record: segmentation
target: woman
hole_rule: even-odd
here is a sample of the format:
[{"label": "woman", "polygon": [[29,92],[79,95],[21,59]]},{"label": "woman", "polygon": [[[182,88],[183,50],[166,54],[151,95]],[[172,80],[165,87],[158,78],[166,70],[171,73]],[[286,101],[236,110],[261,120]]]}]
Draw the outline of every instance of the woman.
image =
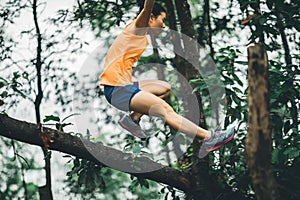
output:
[{"label": "woman", "polygon": [[125,115],[119,122],[120,125],[137,137],[142,138],[146,138],[147,136],[139,125],[140,118],[143,114],[161,117],[168,125],[174,129],[190,135],[198,137],[204,140],[205,150],[209,152],[218,148],[232,139],[234,135],[234,128],[224,131],[208,131],[198,126],[189,120],[177,114],[168,103],[162,100],[169,95],[171,87],[168,83],[158,80],[146,80],[135,82],[132,81],[132,67],[144,51],[148,44],[146,34],[159,34],[161,29],[165,27],[166,12],[164,8],[155,2],[155,0],[146,0],[141,2],[141,8],[137,18],[127,25],[111,46],[107,53],[104,66],[104,70],[100,77],[100,84],[104,86],[104,93],[108,102],[117,108],[124,111],[132,111],[131,116]]}]

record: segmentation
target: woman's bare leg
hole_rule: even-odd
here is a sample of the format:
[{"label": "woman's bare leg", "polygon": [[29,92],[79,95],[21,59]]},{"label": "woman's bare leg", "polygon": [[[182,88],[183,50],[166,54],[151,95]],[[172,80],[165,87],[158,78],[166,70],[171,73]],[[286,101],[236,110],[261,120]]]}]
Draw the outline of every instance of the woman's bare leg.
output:
[{"label": "woman's bare leg", "polygon": [[[139,82],[139,88],[143,91],[148,92],[157,96],[162,99],[164,99],[169,96],[171,88],[171,86],[166,82],[159,80],[142,80],[140,81]],[[131,118],[136,121],[137,121],[141,118],[143,114],[139,113],[134,111],[131,115]]]},{"label": "woman's bare leg", "polygon": [[174,129],[193,136],[196,136],[202,139],[206,139],[210,138],[210,132],[198,126],[189,120],[179,115],[174,111],[170,105],[163,100],[157,96],[149,92],[145,91],[141,91],[135,95],[132,99],[130,105],[130,109],[137,113],[150,115],[159,117],[166,121],[167,124]]}]

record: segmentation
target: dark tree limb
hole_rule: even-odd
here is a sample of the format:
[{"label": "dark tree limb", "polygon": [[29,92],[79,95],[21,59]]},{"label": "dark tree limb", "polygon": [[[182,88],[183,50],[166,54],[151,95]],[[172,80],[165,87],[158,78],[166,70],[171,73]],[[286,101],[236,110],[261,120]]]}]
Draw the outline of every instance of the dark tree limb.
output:
[{"label": "dark tree limb", "polygon": [[[174,0],[180,25],[182,34],[182,38],[184,49],[184,58],[189,62],[181,62],[185,64],[179,66],[179,70],[184,76],[188,80],[201,77],[199,70],[200,63],[199,60],[199,46],[196,39],[196,35],[190,9],[190,6],[187,0]],[[192,160],[193,164],[190,172],[193,176],[193,182],[195,185],[196,190],[191,193],[187,194],[187,199],[191,199],[198,200],[205,199],[207,200],[212,199],[211,190],[209,190],[213,188],[209,175],[209,160],[208,156],[200,159],[198,155],[199,155],[201,145],[201,141],[197,138],[195,138],[192,145],[193,147],[193,153]],[[200,125],[201,127],[206,128],[206,124],[202,104],[202,100],[201,95],[199,91],[194,94],[184,94],[185,98],[184,101],[189,105],[193,105],[191,96],[196,95],[199,108],[200,115],[198,118],[194,117],[199,115],[199,113],[191,112],[188,117],[195,123]],[[192,85],[193,89],[196,85]]]},{"label": "dark tree limb", "polygon": [[[37,4],[37,0],[33,0],[32,8],[35,27],[36,33],[37,42],[36,55],[36,60],[35,64],[37,76],[37,94],[34,102],[35,108],[36,117],[36,121],[38,124],[41,122],[40,111],[40,106],[43,98],[42,81],[42,77],[41,73],[42,67],[42,55],[41,57],[42,49],[42,37],[38,21],[38,17],[37,10],[38,6]],[[47,153],[48,153],[47,149],[46,149],[42,147],[42,149],[45,159],[45,168],[44,166],[46,177],[46,183],[44,186],[40,187],[39,188],[40,199],[43,199],[52,200],[53,198],[51,187],[51,163],[50,158],[47,158]]]},{"label": "dark tree limb", "polygon": [[45,145],[39,136],[41,129],[43,133],[43,134],[48,136],[53,142],[49,142],[49,149],[57,151],[95,162],[95,163],[121,171],[138,177],[147,179],[169,185],[185,192],[189,192],[195,189],[193,184],[190,180],[189,175],[174,169],[170,167],[164,166],[145,157],[136,157],[118,150],[105,146],[100,143],[96,143],[62,132],[45,127],[40,129],[38,125],[14,119],[4,115],[0,115],[0,135],[12,139],[26,143],[43,147]]},{"label": "dark tree limb", "polygon": [[212,42],[212,37],[213,37],[211,24],[210,13],[210,4],[209,0],[204,0],[204,8],[205,16],[204,18],[206,19],[208,31],[208,42],[210,49],[210,55],[213,59],[214,57],[214,52],[215,54]]}]

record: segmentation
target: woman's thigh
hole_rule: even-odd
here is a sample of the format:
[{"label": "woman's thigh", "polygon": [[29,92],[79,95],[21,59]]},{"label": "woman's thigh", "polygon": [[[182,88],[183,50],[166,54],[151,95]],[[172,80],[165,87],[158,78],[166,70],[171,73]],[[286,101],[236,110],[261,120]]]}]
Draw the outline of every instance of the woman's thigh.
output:
[{"label": "woman's thigh", "polygon": [[139,84],[139,88],[143,91],[148,92],[157,96],[164,96],[170,92],[171,88],[170,84],[167,83],[167,82],[159,80],[142,80],[138,82]]},{"label": "woman's thigh", "polygon": [[130,110],[144,114],[156,116],[164,118],[167,113],[171,111],[172,112],[173,110],[170,105],[165,102],[164,100],[157,96],[151,93],[142,90],[133,96],[130,103]]}]

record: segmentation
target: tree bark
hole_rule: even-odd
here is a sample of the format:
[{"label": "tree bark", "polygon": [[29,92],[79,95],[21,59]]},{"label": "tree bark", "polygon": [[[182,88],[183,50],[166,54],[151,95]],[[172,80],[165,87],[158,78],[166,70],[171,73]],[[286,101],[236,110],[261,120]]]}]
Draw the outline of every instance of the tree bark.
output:
[{"label": "tree bark", "polygon": [[41,122],[40,115],[40,107],[43,96],[42,83],[41,69],[42,65],[41,57],[42,49],[41,45],[42,41],[42,38],[38,22],[37,15],[37,0],[34,0],[33,3],[33,13],[34,21],[36,32],[37,41],[36,56],[36,62],[35,64],[37,76],[37,89],[38,89],[36,97],[34,104],[35,104],[36,120],[37,124]]},{"label": "tree bark", "polygon": [[267,199],[271,200],[278,199],[275,180],[272,173],[271,162],[271,134],[269,126],[269,94],[268,71],[268,61],[266,52],[261,44],[257,44],[248,48],[248,77],[249,91],[248,95],[249,111],[248,134],[246,140],[245,151],[246,149],[246,162],[248,166],[251,179],[252,179],[252,184],[258,200],[263,200]]},{"label": "tree bark", "polygon": [[[2,136],[25,143],[42,147],[45,145],[40,136],[40,134],[46,135],[49,139],[49,149],[91,161],[99,165],[104,166],[130,174],[137,177],[151,180],[171,186],[180,190],[188,194],[195,194],[189,199],[204,199],[205,193],[197,193],[199,190],[198,185],[193,174],[186,172],[182,172],[170,167],[159,164],[145,157],[136,157],[130,154],[105,146],[100,143],[94,143],[84,139],[56,130],[44,127],[42,128],[36,124],[26,122],[11,118],[6,115],[0,114],[0,136]],[[228,190],[227,195],[235,195]],[[47,197],[41,196],[42,200]],[[213,190],[212,188],[208,188],[209,191]],[[158,169],[156,170],[150,170],[152,169]]]},{"label": "tree bark", "polygon": [[[33,0],[32,9],[33,7],[33,15],[36,32],[37,42],[36,57],[36,61],[35,65],[37,74],[37,89],[38,89],[36,97],[34,104],[35,105],[36,121],[38,125],[41,121],[40,110],[40,106],[43,98],[42,81],[41,68],[42,70],[42,60],[41,56],[42,50],[42,38],[38,22],[37,9],[38,5],[37,4],[37,0]],[[45,165],[44,170],[45,168],[46,184],[43,186],[39,187],[40,200],[41,199],[50,200],[54,199],[53,198],[51,187],[51,162],[49,157],[47,157],[48,151],[48,150],[43,147],[42,146],[42,150],[45,158]]]},{"label": "tree bark", "polygon": [[214,57],[214,52],[215,54],[212,42],[212,38],[213,36],[211,24],[210,15],[210,1],[208,0],[204,0],[204,12],[205,14],[204,19],[206,19],[208,31],[208,44],[210,48],[210,55],[213,59]]},{"label": "tree bark", "polygon": [[170,167],[164,166],[145,157],[136,157],[130,154],[121,152],[121,151],[105,146],[100,143],[94,143],[87,140],[76,137],[69,134],[48,128],[39,128],[38,125],[17,120],[4,115],[0,115],[0,135],[9,138],[30,144],[43,147],[44,144],[39,135],[42,134],[49,137],[49,149],[54,150],[81,158],[92,161],[100,165],[106,166],[138,177],[147,179],[166,184],[183,191],[189,193],[195,189],[191,181],[191,177],[187,174],[174,169]]},{"label": "tree bark", "polygon": [[[189,5],[187,0],[175,0],[176,9],[180,24],[181,30],[184,35],[182,35],[184,57],[186,60],[183,65],[179,66],[179,70],[184,76],[188,81],[194,78],[200,78],[199,67],[200,66],[199,59],[199,47],[197,42],[196,35]],[[192,199],[196,200],[205,199],[207,200],[212,199],[209,172],[209,157],[199,158],[199,153],[201,145],[201,141],[199,139],[195,138],[192,145],[193,147],[193,155],[192,159],[193,165],[192,165],[190,173],[193,179],[193,184],[196,189],[191,193],[187,193],[187,199]],[[191,95],[196,95],[199,108],[200,116],[199,113],[189,113],[190,119],[201,126],[201,127],[206,128],[205,119],[202,104],[202,99],[199,91],[194,94],[185,94],[185,102],[189,105],[194,104],[189,100],[192,100]],[[197,120],[195,117],[196,115],[200,117]],[[193,88],[196,87],[192,85]]]}]

